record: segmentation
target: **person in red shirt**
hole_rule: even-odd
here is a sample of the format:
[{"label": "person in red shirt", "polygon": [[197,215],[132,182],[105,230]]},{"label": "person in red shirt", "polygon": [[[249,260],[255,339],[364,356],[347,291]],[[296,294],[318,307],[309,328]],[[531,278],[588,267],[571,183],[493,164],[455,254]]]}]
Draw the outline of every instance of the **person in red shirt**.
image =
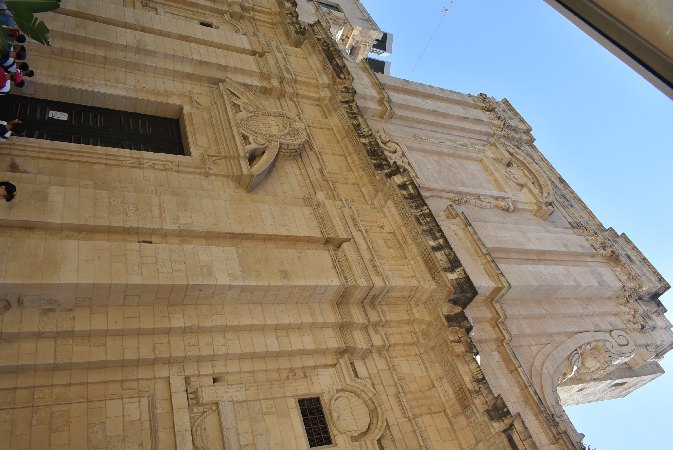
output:
[{"label": "person in red shirt", "polygon": [[3,95],[10,91],[11,86],[11,83],[8,77],[6,72],[4,70],[0,71],[0,95]]},{"label": "person in red shirt", "polygon": [[22,73],[20,71],[16,71],[10,74],[10,79],[14,84],[15,86],[19,88],[23,88],[25,84],[25,82],[23,79]]}]

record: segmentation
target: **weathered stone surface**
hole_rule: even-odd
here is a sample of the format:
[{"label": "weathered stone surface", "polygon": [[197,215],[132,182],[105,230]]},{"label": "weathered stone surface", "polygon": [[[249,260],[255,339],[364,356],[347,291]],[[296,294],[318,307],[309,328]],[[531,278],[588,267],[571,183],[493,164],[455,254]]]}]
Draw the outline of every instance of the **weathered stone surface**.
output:
[{"label": "weathered stone surface", "polygon": [[59,10],[43,15],[54,35],[51,48],[30,44],[31,63],[38,71],[24,95],[180,119],[186,155],[178,156],[14,137],[0,147],[0,177],[16,183],[19,194],[14,202],[0,205],[0,416],[0,440],[6,448],[101,448],[298,449],[308,445],[297,399],[319,396],[335,448],[370,449],[579,448],[579,438],[560,405],[628,393],[661,373],[657,361],[671,346],[673,338],[657,297],[669,286],[627,238],[604,228],[534,147],[530,128],[506,100],[466,95],[375,74],[357,59],[380,31],[357,1],[340,1],[341,14],[328,15],[317,3],[273,0],[203,2],[63,0]]}]

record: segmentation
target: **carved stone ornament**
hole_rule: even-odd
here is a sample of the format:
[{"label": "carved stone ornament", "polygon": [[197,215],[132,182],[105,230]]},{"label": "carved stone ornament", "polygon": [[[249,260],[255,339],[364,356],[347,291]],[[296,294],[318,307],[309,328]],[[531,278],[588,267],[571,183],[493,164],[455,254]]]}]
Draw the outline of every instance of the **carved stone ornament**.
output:
[{"label": "carved stone ornament", "polygon": [[476,96],[471,96],[480,107],[489,117],[493,124],[493,130],[495,135],[503,138],[515,145],[529,144],[533,142],[533,138],[530,134],[531,128],[516,111],[507,100],[497,101],[493,98],[485,94],[481,93]]},{"label": "carved stone ornament", "polygon": [[[221,430],[219,426],[219,418],[216,404],[203,408],[198,408],[201,410],[197,412],[192,423],[192,441],[196,450],[214,450],[221,447],[218,444],[222,442],[222,448],[224,445],[222,441]],[[217,445],[212,445],[213,439]]]},{"label": "carved stone ornament", "polygon": [[311,30],[312,44],[323,53],[323,64],[332,68],[336,96],[331,96],[340,120],[346,127],[350,128],[349,137],[354,146],[360,146],[364,152],[355,152],[364,163],[367,159],[373,170],[370,174],[378,173],[383,174],[395,184],[396,191],[391,190],[393,201],[397,202],[399,210],[411,221],[415,221],[419,226],[417,237],[419,243],[424,241],[424,247],[430,251],[424,259],[430,265],[437,265],[438,269],[447,274],[451,284],[452,294],[447,301],[461,307],[466,307],[477,295],[477,290],[465,271],[461,263],[423,196],[417,184],[407,173],[401,171],[399,167],[391,165],[381,145],[376,138],[355,98],[356,91],[352,87],[353,77],[344,61],[344,57],[321,22],[317,21],[307,27]]},{"label": "carved stone ornament", "polygon": [[653,331],[656,327],[655,322],[648,320],[649,312],[636,302],[625,301],[620,307],[622,313],[618,315],[630,329],[636,331]]},{"label": "carved stone ornament", "polygon": [[496,135],[496,137],[490,140],[485,148],[487,155],[498,162],[505,165],[504,176],[519,190],[526,190],[536,199],[532,205],[534,214],[543,219],[547,219],[554,211],[553,203],[554,199],[552,186],[548,177],[525,149],[528,144],[515,144],[501,135]]},{"label": "carved stone ornament", "polygon": [[615,274],[624,287],[620,296],[617,300],[621,305],[626,305],[638,299],[645,289],[641,280],[630,265],[626,264],[615,244],[606,237],[604,232],[600,232],[595,229],[587,227],[579,227],[574,230],[576,234],[583,236],[596,251],[600,255],[610,260],[614,263],[613,268]]},{"label": "carved stone ornament", "polygon": [[250,139],[253,145],[266,145],[272,141],[276,141],[280,144],[279,149],[280,154],[291,157],[295,157],[301,154],[307,139],[307,135],[304,124],[294,116],[284,111],[259,111],[251,112],[243,111],[237,115],[237,121],[240,127],[242,133],[246,134]]},{"label": "carved stone ornament", "polygon": [[144,10],[152,12],[156,14],[158,14],[158,8],[155,2],[150,1],[146,0],[141,0],[141,5]]},{"label": "carved stone ornament", "polygon": [[465,140],[459,140],[448,138],[440,141],[431,139],[421,136],[417,134],[413,134],[412,137],[413,139],[430,143],[438,145],[449,145],[460,148],[469,150],[480,151],[480,147],[472,143]]},{"label": "carved stone ornament", "polygon": [[392,162],[394,162],[402,169],[407,171],[413,177],[414,181],[418,181],[417,173],[413,165],[406,154],[406,148],[401,144],[393,139],[385,129],[379,129],[376,134],[378,140],[381,145],[384,152]]},{"label": "carved stone ornament", "polygon": [[540,391],[546,404],[558,422],[560,428],[565,429],[574,441],[579,444],[584,436],[577,432],[563,409],[557,389],[560,382],[573,378],[584,380],[589,380],[603,377],[621,364],[630,360],[636,352],[636,346],[634,341],[624,330],[615,330],[608,332],[585,332],[576,334],[559,345],[549,353],[540,351],[538,358],[545,358],[541,361],[535,360],[533,367],[532,380],[540,380],[542,385]]},{"label": "carved stone ornament", "polygon": [[305,143],[308,139],[308,133],[304,124],[294,115],[282,110],[266,110],[256,98],[242,86],[231,80],[226,80],[222,84],[222,89],[226,94],[229,106],[236,115],[231,119],[240,132],[239,141],[241,148],[241,157],[245,159],[248,169],[239,182],[248,190],[253,190],[266,176],[273,168],[279,154],[288,157],[298,157],[303,152]]},{"label": "carved stone ornament", "polygon": [[454,205],[469,205],[485,209],[499,209],[504,211],[511,212],[515,210],[515,207],[511,199],[512,198],[504,197],[496,198],[483,195],[468,195],[450,194],[449,199]]},{"label": "carved stone ornament", "polygon": [[510,156],[506,163],[508,167],[505,172],[505,176],[521,188],[528,186],[537,200],[534,204],[535,215],[545,220],[554,212],[551,182],[535,160],[537,152],[533,145],[533,139],[530,134],[531,128],[506,99],[498,101],[484,94],[480,94],[472,97],[475,101],[491,120],[491,128],[494,136],[487,146],[487,154],[490,153],[488,147],[497,147]]},{"label": "carved stone ornament", "polygon": [[350,361],[347,356],[341,359],[336,366],[340,387],[329,400],[330,417],[336,428],[341,432],[349,436],[351,441],[359,444],[359,449],[375,450],[379,449],[377,442],[384,430],[386,424],[384,407],[376,390],[368,383],[357,378],[351,369]]},{"label": "carved stone ornament", "polygon": [[582,380],[588,380],[600,378],[606,375],[613,370],[620,364],[628,360],[634,354],[629,352],[620,354],[614,353],[608,346],[606,341],[595,341],[583,345],[575,350],[564,362],[562,371],[559,379],[559,383],[563,382],[571,378]]},{"label": "carved stone ornament", "polygon": [[306,32],[306,29],[299,19],[296,0],[276,0],[277,5],[279,6],[284,16],[284,20],[281,22],[285,32],[285,33],[293,47],[300,47],[304,41]]},{"label": "carved stone ornament", "polygon": [[366,431],[369,427],[371,420],[367,406],[364,401],[354,394],[350,392],[339,392],[330,400],[330,409],[333,421],[337,429],[343,433],[353,437],[357,436]]},{"label": "carved stone ornament", "polygon": [[513,161],[510,161],[507,165],[507,167],[504,173],[506,178],[507,178],[519,187],[523,188],[527,186],[532,186],[533,182],[530,176],[517,164]]}]

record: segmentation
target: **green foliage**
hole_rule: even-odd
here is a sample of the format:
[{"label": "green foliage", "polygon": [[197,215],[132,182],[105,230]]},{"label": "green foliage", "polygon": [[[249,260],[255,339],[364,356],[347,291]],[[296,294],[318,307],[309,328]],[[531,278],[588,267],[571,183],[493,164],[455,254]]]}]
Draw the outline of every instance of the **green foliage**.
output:
[{"label": "green foliage", "polygon": [[15,13],[18,10],[28,11],[32,13],[35,13],[51,11],[57,9],[60,5],[60,0],[7,0],[5,3],[8,9]]},{"label": "green foliage", "polygon": [[[44,45],[50,45],[48,34],[49,30],[45,23],[40,20],[34,15],[35,13],[51,11],[57,9],[60,5],[60,0],[9,0],[4,3],[12,13],[19,29],[28,37]],[[0,52],[4,53],[10,50],[13,42],[11,38],[7,38],[8,31],[4,30],[0,35]],[[1,16],[8,17],[4,14],[0,13]]]},{"label": "green foliage", "polygon": [[8,29],[0,29],[0,53],[3,54],[8,51],[11,47],[14,41],[13,36],[10,34]]},{"label": "green foliage", "polygon": [[48,35],[49,31],[48,27],[31,12],[30,11],[18,9],[18,10],[13,11],[15,20],[18,26],[26,36],[44,45],[50,45]]}]

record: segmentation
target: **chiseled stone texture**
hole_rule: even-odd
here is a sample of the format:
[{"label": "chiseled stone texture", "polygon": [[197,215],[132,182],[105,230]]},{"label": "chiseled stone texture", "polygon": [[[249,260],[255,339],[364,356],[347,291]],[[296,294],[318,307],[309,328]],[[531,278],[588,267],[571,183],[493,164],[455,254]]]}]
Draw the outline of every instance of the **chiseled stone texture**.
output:
[{"label": "chiseled stone texture", "polygon": [[[336,21],[357,34],[359,47],[380,31],[357,1],[342,1],[344,14],[328,23],[316,3],[273,0],[235,1],[62,0],[60,10],[42,15],[51,30],[52,47],[29,44],[30,63],[37,71],[23,95],[179,119],[186,155],[177,156],[13,137],[0,147],[0,177],[18,185],[17,200],[0,207],[0,447],[9,449],[126,448],[169,449],[296,449],[309,447],[297,399],[320,397],[334,449],[580,449],[579,438],[560,406],[624,395],[662,373],[657,362],[673,340],[656,298],[668,286],[628,239],[603,228],[535,148],[528,127],[507,101],[466,95],[383,76],[343,55],[329,37]],[[309,27],[301,18],[323,21]]]}]

